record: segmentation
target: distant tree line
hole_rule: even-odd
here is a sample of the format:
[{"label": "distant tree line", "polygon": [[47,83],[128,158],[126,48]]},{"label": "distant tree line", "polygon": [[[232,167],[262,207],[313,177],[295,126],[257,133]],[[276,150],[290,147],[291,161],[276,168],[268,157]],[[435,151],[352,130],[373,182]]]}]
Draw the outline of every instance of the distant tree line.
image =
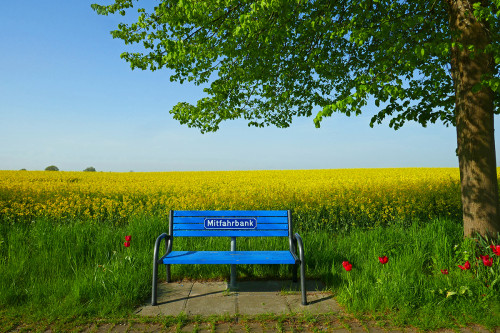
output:
[{"label": "distant tree line", "polygon": [[[45,171],[59,171],[59,169],[58,167],[54,165],[51,165],[47,167],[46,166]],[[96,172],[96,169],[93,167],[91,166],[86,168],[82,171],[87,172]],[[27,169],[20,169],[25,171]]]},{"label": "distant tree line", "polygon": [[59,168],[57,166],[53,165],[47,167],[46,166],[45,171],[59,171]]}]

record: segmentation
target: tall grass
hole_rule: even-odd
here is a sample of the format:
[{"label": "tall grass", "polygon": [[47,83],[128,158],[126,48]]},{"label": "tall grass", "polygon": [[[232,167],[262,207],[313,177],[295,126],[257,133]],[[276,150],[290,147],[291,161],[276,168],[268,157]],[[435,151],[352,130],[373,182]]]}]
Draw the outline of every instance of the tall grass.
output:
[{"label": "tall grass", "polygon": [[[366,230],[359,229],[344,233],[298,230],[304,238],[308,279],[316,278],[323,280],[347,310],[358,313],[389,314],[402,325],[412,324],[426,329],[444,326],[452,318],[492,326],[500,326],[500,257],[495,257],[492,267],[487,267],[475,258],[480,254],[493,255],[486,245],[462,238],[462,225],[446,220],[433,220],[428,223],[382,227]],[[82,222],[56,223],[47,219],[39,219],[29,224],[0,225],[0,310],[9,313],[27,313],[36,318],[48,318],[79,315],[94,316],[121,316],[131,314],[137,306],[148,301],[150,297],[152,270],[152,250],[156,237],[167,229],[165,219],[144,216],[133,219],[126,225],[95,224]],[[228,279],[229,265],[172,265],[173,279]],[[291,278],[289,267],[274,265],[242,265],[238,267],[239,279],[267,278]],[[229,238],[206,239],[194,238],[179,238],[173,243],[176,250],[229,249]],[[287,239],[268,238],[264,239],[238,239],[238,250],[265,249],[287,249]],[[473,264],[470,270],[462,271],[458,266],[467,260]],[[131,247],[123,247],[124,235],[132,235]],[[342,266],[343,260],[353,264],[353,269],[347,273]],[[384,254],[390,261],[383,266],[377,259]],[[448,269],[449,275],[441,274],[444,269]]]},{"label": "tall grass", "polygon": [[[17,311],[28,311],[33,315],[43,317],[81,315],[125,315],[150,297],[152,274],[152,253],[156,237],[167,229],[166,220],[152,217],[134,218],[127,226],[99,225],[92,223],[79,222],[58,224],[46,219],[36,220],[29,225],[24,224],[0,225],[0,264],[3,268],[0,272],[0,307]],[[173,279],[223,279],[229,277],[229,265],[174,265],[172,271]],[[175,250],[211,250],[229,250],[230,244],[229,238],[196,239],[180,238],[174,242]],[[243,265],[239,268],[240,276],[273,278],[291,276],[288,267]],[[239,240],[238,249],[285,249],[289,246],[286,239],[271,238],[266,240]],[[131,247],[124,247],[124,235],[132,235]]]},{"label": "tall grass", "polygon": [[[494,255],[487,245],[470,239],[463,239],[463,230],[461,225],[447,220],[435,220],[425,224],[414,223],[408,228],[401,227],[379,228],[368,231],[357,231],[343,237],[336,237],[335,242],[331,245],[334,249],[329,256],[332,260],[332,270],[328,280],[337,294],[337,300],[352,312],[391,313],[393,320],[402,325],[412,324],[427,329],[444,326],[453,318],[464,323],[471,322],[479,322],[488,326],[500,326],[500,257],[496,257],[492,267],[485,266],[481,260],[475,259],[480,255]],[[464,264],[468,259],[472,265],[470,270],[462,270],[457,266]],[[342,265],[342,261],[349,261],[353,266],[352,271],[346,271]],[[381,264],[378,258],[386,255],[390,260],[385,264]]]},{"label": "tall grass", "polygon": [[[39,219],[28,226],[16,225],[3,227],[1,237],[2,241],[0,262],[4,268],[0,273],[0,306],[20,310],[25,309],[36,315],[45,316],[76,315],[84,314],[101,315],[130,311],[148,293],[148,284],[145,280],[151,269],[151,237],[161,229],[160,220],[136,221],[125,227],[102,226],[88,223],[56,224],[46,219]],[[126,249],[123,245],[124,234],[134,234],[133,247]]]}]

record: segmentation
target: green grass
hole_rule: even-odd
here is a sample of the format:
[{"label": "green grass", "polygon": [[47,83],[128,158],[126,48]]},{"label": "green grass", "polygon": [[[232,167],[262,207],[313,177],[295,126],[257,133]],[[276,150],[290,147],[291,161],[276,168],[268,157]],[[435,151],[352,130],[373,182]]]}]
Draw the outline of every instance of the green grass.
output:
[{"label": "green grass", "polygon": [[[328,280],[329,284],[337,295],[337,300],[351,312],[362,313],[390,314],[393,321],[399,325],[412,325],[427,329],[446,326],[451,318],[463,323],[480,323],[488,327],[500,326],[500,264],[498,256],[491,269],[475,258],[481,254],[493,255],[489,248],[469,239],[463,240],[461,226],[449,221],[436,220],[423,225],[413,224],[410,228],[397,227],[376,229],[368,231],[358,231],[335,239],[334,249],[328,256],[332,258],[332,270]],[[473,267],[467,271],[462,271],[458,266],[468,259]],[[350,272],[344,270],[341,263],[347,259],[354,266]],[[387,255],[390,261],[384,265],[379,262],[378,257]],[[448,275],[441,273],[445,268],[449,271]]]},{"label": "green grass", "polygon": [[[500,257],[495,257],[491,269],[475,258],[480,254],[492,254],[486,243],[462,239],[462,227],[456,223],[444,220],[434,220],[427,223],[415,223],[408,227],[401,226],[381,227],[368,230],[355,230],[342,234],[318,231],[300,232],[304,240],[307,265],[307,278],[322,279],[347,311],[358,317],[390,318],[392,322],[402,326],[409,325],[427,329],[474,323],[489,327],[500,326]],[[151,291],[152,253],[155,238],[166,229],[166,221],[160,218],[145,217],[134,219],[126,226],[80,222],[55,222],[41,219],[28,224],[0,225],[0,317],[11,318],[11,322],[21,320],[44,320],[49,322],[58,318],[122,318],[130,316],[137,306],[149,300]],[[172,279],[229,279],[229,265],[173,265]],[[238,267],[239,278],[252,279],[291,278],[290,267],[273,265],[242,265]],[[211,239],[175,239],[174,249],[230,249],[229,239],[223,238]],[[284,249],[288,247],[287,239],[267,238],[238,240],[238,249]],[[465,272],[457,267],[468,259],[473,267]],[[123,245],[125,235],[132,235],[131,246],[127,249]],[[347,260],[354,266],[350,272],[344,270],[341,263]],[[377,259],[383,255],[389,256],[389,262],[383,266]],[[449,275],[442,274],[441,269],[448,269]],[[160,278],[164,278],[164,270],[160,269]]]}]

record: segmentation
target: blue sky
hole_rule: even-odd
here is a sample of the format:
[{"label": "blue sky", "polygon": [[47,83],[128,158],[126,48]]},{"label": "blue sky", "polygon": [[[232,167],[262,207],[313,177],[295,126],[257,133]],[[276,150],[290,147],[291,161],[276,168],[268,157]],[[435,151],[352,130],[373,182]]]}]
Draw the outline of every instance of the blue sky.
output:
[{"label": "blue sky", "polygon": [[217,133],[200,134],[198,130],[182,126],[167,112],[178,102],[184,101],[193,103],[203,95],[200,87],[170,83],[168,71],[133,71],[119,56],[126,48],[121,40],[113,40],[109,32],[122,20],[121,16],[98,16],[89,8],[94,1],[81,0],[19,1],[2,1],[0,5],[0,78],[0,170],[43,170],[46,166],[55,165],[66,171],[80,171],[92,165],[99,171],[152,171],[365,168],[394,167],[458,167],[455,129],[436,124],[423,129],[419,124],[408,124],[398,131],[389,128],[387,123],[369,128],[370,115],[376,111],[374,107],[366,108],[365,115],[351,118],[339,114],[324,120],[320,129],[315,129],[312,118],[297,118],[289,129],[263,128],[249,128],[244,121],[225,122]]}]

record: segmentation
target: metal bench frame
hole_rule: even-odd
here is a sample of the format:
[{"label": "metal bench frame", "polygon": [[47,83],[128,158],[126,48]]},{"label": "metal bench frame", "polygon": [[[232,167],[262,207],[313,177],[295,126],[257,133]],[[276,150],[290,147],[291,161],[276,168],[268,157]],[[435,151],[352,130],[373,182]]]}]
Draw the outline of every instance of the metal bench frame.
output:
[{"label": "metal bench frame", "polygon": [[[305,279],[305,270],[304,249],[302,239],[298,233],[293,234],[292,229],[292,224],[291,211],[177,211],[171,210],[169,216],[169,233],[163,233],[156,240],[154,248],[153,267],[152,296],[151,305],[157,305],[157,292],[158,264],[166,264],[166,278],[167,282],[171,282],[170,266],[173,259],[176,264],[218,264],[218,262],[212,262],[213,258],[204,262],[188,260],[190,255],[195,255],[199,258],[211,253],[222,259],[224,264],[231,264],[231,274],[229,287],[233,289],[236,285],[236,264],[253,264],[253,262],[241,262],[240,258],[244,256],[247,260],[254,259],[260,264],[278,264],[278,262],[271,262],[263,259],[263,254],[270,255],[276,254],[279,257],[289,251],[236,251],[236,237],[263,237],[267,236],[278,237],[289,237],[289,250],[294,262],[286,262],[286,264],[293,264],[292,273],[292,281],[297,283],[297,269],[300,264],[300,274],[302,305],[307,305]],[[285,229],[281,224],[281,230],[277,231],[260,229],[256,231],[232,230],[228,232],[220,232],[223,230],[205,230],[176,232],[174,228],[175,221],[174,220],[178,214],[199,218],[230,218],[239,217],[261,219],[275,213],[282,214],[281,217],[286,217],[288,222]],[[231,237],[231,251],[192,251],[188,252],[176,251],[172,251],[174,237],[175,233],[181,233],[175,237]],[[163,239],[165,242],[165,254],[159,258],[160,245]],[[180,254],[177,258],[172,258],[175,253]],[[184,255],[185,262],[178,258]],[[257,228],[260,226],[257,221]]]}]

